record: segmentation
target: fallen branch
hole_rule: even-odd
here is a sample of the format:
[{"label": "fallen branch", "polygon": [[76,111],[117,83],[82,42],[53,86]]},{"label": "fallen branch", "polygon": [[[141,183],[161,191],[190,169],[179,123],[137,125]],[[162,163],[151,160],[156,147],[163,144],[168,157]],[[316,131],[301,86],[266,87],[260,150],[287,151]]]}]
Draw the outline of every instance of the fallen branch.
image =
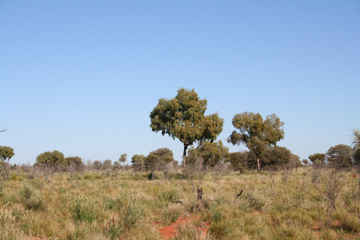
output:
[{"label": "fallen branch", "polygon": [[238,197],[240,197],[243,192],[243,190],[241,190],[241,192],[235,197],[235,201]]},{"label": "fallen branch", "polygon": [[183,202],[181,201],[173,201],[171,197],[170,200],[171,203],[176,203],[177,204],[178,203],[183,204]]}]

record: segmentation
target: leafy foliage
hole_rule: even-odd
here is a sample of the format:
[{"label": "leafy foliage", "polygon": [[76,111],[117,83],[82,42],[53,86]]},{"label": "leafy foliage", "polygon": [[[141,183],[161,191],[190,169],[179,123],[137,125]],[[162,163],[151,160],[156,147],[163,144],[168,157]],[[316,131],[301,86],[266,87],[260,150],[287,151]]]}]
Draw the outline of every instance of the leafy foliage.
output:
[{"label": "leafy foliage", "polygon": [[311,163],[314,163],[316,159],[320,160],[321,164],[324,164],[325,163],[326,155],[322,153],[316,153],[312,155],[311,155],[308,157]]},{"label": "leafy foliage", "polygon": [[160,167],[168,163],[174,162],[173,152],[168,148],[161,148],[151,152],[150,153],[144,160],[145,168],[152,171],[159,170]]},{"label": "leafy foliage", "polygon": [[14,149],[10,147],[6,146],[0,146],[0,160],[4,161],[8,161],[15,155],[14,153]]},{"label": "leafy foliage", "polygon": [[186,156],[186,152],[187,148],[197,141],[206,141],[204,140],[214,141],[221,132],[223,128],[223,119],[220,118],[217,113],[205,116],[205,112],[207,108],[207,99],[200,99],[194,89],[191,90],[180,88],[175,98],[169,100],[167,99],[161,98],[156,106],[150,114],[151,122],[150,126],[153,132],[160,132],[164,135],[167,134],[175,140],[175,138],[179,139],[184,145],[184,151],[183,156]]},{"label": "leafy foliage", "polygon": [[25,183],[21,188],[19,194],[21,203],[24,205],[25,209],[31,209],[35,210],[44,209],[45,207],[44,201],[39,190],[34,188],[33,185],[29,184],[30,183]]},{"label": "leafy foliage", "polygon": [[[266,149],[272,145],[275,146],[277,142],[284,138],[284,131],[282,128],[284,123],[274,114],[267,116],[264,121],[262,117],[259,113],[245,112],[240,114],[236,114],[233,119],[232,123],[235,128],[239,130],[239,132],[235,131],[229,136],[228,141],[229,142],[235,145],[244,144],[254,153],[258,160],[264,154]],[[258,162],[258,171],[260,171],[260,165]]]},{"label": "leafy foliage", "polygon": [[353,152],[350,146],[342,144],[338,144],[337,146],[331,147],[330,148],[326,153],[329,164],[335,167],[340,168],[346,167],[350,167],[352,163],[352,158]]},{"label": "leafy foliage", "polygon": [[234,170],[238,170],[241,172],[239,173],[243,173],[245,169],[248,169],[248,158],[249,152],[247,151],[243,152],[238,152],[230,153],[230,162]]},{"label": "leafy foliage", "polygon": [[119,159],[119,162],[123,163],[124,165],[127,160],[127,155],[125,152],[123,155],[122,153]]},{"label": "leafy foliage", "polygon": [[188,160],[189,163],[194,161],[197,157],[200,157],[204,160],[203,165],[212,167],[216,165],[216,164],[220,162],[229,161],[229,148],[224,146],[221,140],[217,141],[219,142],[211,142],[207,141],[203,142],[200,142],[198,146],[195,148],[192,147],[189,151],[189,155]]},{"label": "leafy foliage", "polygon": [[77,156],[72,156],[74,157],[67,157],[66,156],[65,161],[68,166],[71,164],[73,164],[74,165],[76,170],[79,171],[83,168],[84,165],[82,160],[81,158]]},{"label": "leafy foliage", "polygon": [[67,165],[67,163],[64,157],[63,153],[60,152],[56,150],[55,150],[51,152],[50,151],[42,153],[41,154],[37,156],[36,161],[37,163],[50,165],[61,164]]},{"label": "leafy foliage", "polygon": [[144,167],[145,157],[146,156],[142,155],[135,154],[132,158],[131,162],[135,171],[142,171]]}]

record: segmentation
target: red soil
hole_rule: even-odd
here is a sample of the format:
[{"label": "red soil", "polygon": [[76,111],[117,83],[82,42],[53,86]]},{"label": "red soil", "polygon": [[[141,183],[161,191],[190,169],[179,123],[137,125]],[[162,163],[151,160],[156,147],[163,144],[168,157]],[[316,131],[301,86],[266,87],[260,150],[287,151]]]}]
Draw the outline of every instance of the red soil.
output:
[{"label": "red soil", "polygon": [[[193,217],[191,218],[178,218],[175,223],[171,223],[170,226],[164,227],[165,228],[160,228],[159,230],[164,239],[169,239],[175,237],[178,230],[178,226],[184,224],[188,223],[194,220],[200,218],[198,217]],[[208,229],[209,225],[207,224],[206,223],[205,227],[199,227],[198,229],[201,234],[204,235],[208,233]],[[159,224],[159,222],[156,222],[156,224]]]}]

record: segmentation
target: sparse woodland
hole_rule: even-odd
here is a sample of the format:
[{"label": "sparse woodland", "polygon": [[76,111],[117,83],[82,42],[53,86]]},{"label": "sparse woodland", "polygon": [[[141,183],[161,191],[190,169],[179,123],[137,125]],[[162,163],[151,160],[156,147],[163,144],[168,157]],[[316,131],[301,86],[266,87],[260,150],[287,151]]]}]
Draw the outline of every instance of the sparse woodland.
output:
[{"label": "sparse woodland", "polygon": [[[199,99],[194,90],[180,89],[174,100],[161,99],[150,115],[152,130],[179,140],[184,144],[183,162],[175,161],[172,150],[165,147],[152,151],[146,156],[138,154],[131,157],[131,166],[126,165],[127,153],[121,154],[119,160],[113,163],[110,159],[84,162],[81,158],[74,156],[66,157],[59,151],[45,152],[38,155],[35,164],[12,165],[7,162],[14,156],[14,149],[0,146],[0,239],[185,239],[305,239],[360,239],[360,196],[359,165],[360,137],[359,130],[354,130],[352,146],[340,144],[332,147],[325,153],[315,153],[302,160],[288,149],[275,144],[284,138],[283,122],[274,114],[263,119],[260,114],[248,112],[234,115],[233,124],[236,130],[228,138],[228,142],[235,145],[244,144],[250,151],[230,153],[228,148],[220,141],[215,141],[222,130],[223,121],[217,113],[206,115],[207,101]],[[171,225],[174,229],[167,236],[165,229]],[[179,218],[187,220],[180,224],[174,224]]]}]

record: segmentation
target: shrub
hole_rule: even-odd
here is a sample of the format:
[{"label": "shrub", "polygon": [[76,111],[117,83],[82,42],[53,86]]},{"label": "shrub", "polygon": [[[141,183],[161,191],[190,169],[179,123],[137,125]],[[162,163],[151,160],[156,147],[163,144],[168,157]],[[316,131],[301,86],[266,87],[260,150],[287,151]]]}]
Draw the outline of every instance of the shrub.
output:
[{"label": "shrub", "polygon": [[[113,218],[106,222],[103,228],[104,235],[111,239],[124,239],[131,229],[137,225],[139,221],[143,214],[143,207],[139,203],[134,200],[130,198],[127,202],[122,202],[121,206],[119,210],[119,218]],[[116,201],[118,205],[119,201],[124,201],[124,198],[118,198]]]},{"label": "shrub", "polygon": [[87,222],[91,223],[92,222],[98,218],[98,214],[94,210],[92,206],[92,204],[87,204],[87,202],[86,201],[82,201],[82,199],[77,199],[72,207],[71,212],[72,218],[75,224],[77,224],[80,222]]},{"label": "shrub", "polygon": [[175,201],[179,201],[180,196],[179,195],[174,189],[166,191],[165,191],[160,194],[159,195],[159,199],[164,202]]},{"label": "shrub", "polygon": [[358,233],[360,230],[360,226],[359,219],[358,219],[354,217],[345,217],[341,222],[341,228],[346,231],[354,233]]},{"label": "shrub", "polygon": [[45,206],[43,199],[39,190],[34,188],[33,185],[29,184],[30,183],[25,183],[21,188],[19,193],[20,199],[20,201],[26,209],[38,210],[42,210],[46,207]]},{"label": "shrub", "polygon": [[18,176],[14,174],[10,176],[10,180],[11,180],[15,181],[18,180]]},{"label": "shrub", "polygon": [[180,217],[182,213],[182,211],[181,207],[176,205],[172,205],[164,209],[161,214],[161,222],[165,225],[169,225],[170,223],[174,223]]},{"label": "shrub", "polygon": [[228,235],[229,231],[228,226],[223,222],[218,222],[211,224],[210,229],[209,229],[212,236],[216,237],[214,238],[220,240],[225,238]]},{"label": "shrub", "polygon": [[[21,239],[22,239],[23,233],[16,225],[21,218],[17,217],[18,216],[17,212],[13,212],[16,211],[21,210],[20,208],[8,209],[7,210],[7,205],[4,205],[0,210],[0,239],[12,240]],[[24,212],[22,209],[22,213]]]}]

